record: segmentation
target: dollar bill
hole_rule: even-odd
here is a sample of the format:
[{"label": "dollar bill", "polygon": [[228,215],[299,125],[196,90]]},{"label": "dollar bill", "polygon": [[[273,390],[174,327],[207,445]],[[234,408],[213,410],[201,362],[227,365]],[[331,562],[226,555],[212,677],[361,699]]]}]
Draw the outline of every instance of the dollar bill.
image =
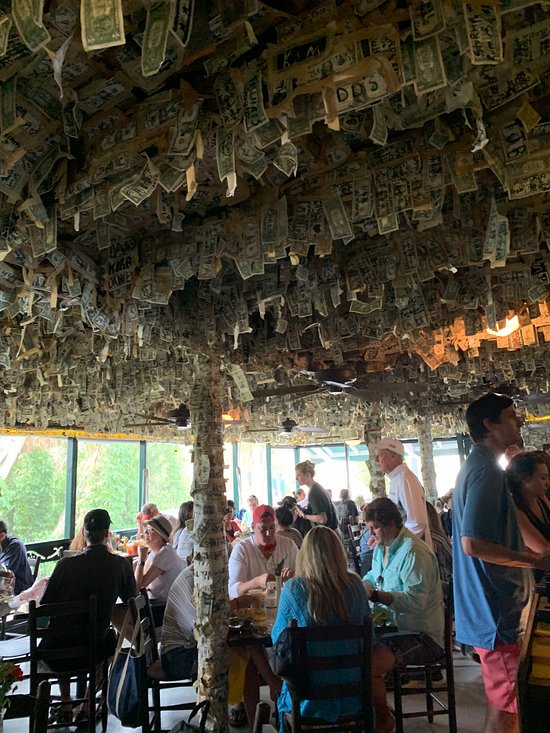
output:
[{"label": "dollar bill", "polygon": [[243,109],[241,96],[233,80],[230,75],[226,74],[219,74],[214,81],[214,90],[224,126],[228,129],[232,129],[242,120],[243,114]]},{"label": "dollar bill", "polygon": [[216,133],[216,153],[218,173],[220,181],[226,181],[227,185],[227,196],[230,197],[234,195],[237,183],[235,167],[234,130],[228,130],[223,128],[219,128]]},{"label": "dollar bill", "polygon": [[378,231],[380,235],[386,235],[390,233],[399,229],[399,225],[398,218],[396,213],[393,213],[386,217],[377,218]]},{"label": "dollar bill", "polygon": [[182,186],[185,181],[186,176],[185,174],[185,170],[179,170],[171,165],[168,161],[165,161],[157,164],[160,173],[159,182],[160,186],[168,193],[175,192]]},{"label": "dollar bill", "polygon": [[88,52],[125,44],[124,22],[122,0],[104,0],[98,4],[97,0],[81,0],[80,7],[80,13],[82,34],[82,42],[84,50]]},{"label": "dollar bill", "polygon": [[12,16],[20,36],[23,41],[31,51],[36,52],[47,44],[51,39],[49,32],[43,27],[42,17],[44,0],[13,0],[12,5]]},{"label": "dollar bill", "polygon": [[277,119],[270,119],[267,123],[256,128],[252,134],[252,137],[258,147],[262,149],[276,142],[281,136],[283,128]]},{"label": "dollar bill", "polygon": [[9,36],[12,25],[12,21],[10,17],[1,12],[0,13],[0,57],[3,57],[7,52]]},{"label": "dollar bill", "polygon": [[87,115],[92,115],[102,110],[106,110],[130,97],[129,90],[122,80],[115,77],[111,77],[106,80],[93,81],[89,86],[79,90],[79,102],[82,109]]},{"label": "dollar bill", "polygon": [[0,132],[5,133],[15,125],[16,121],[16,89],[17,77],[14,76],[9,79],[0,83]]},{"label": "dollar bill", "polygon": [[371,131],[369,134],[369,138],[376,144],[382,146],[382,147],[386,145],[388,134],[388,129],[384,113],[380,105],[376,105],[373,109],[373,123]]},{"label": "dollar bill", "polygon": [[165,59],[168,36],[173,20],[173,0],[161,0],[150,5],[147,11],[147,16],[142,48],[141,63],[141,71],[144,77],[152,76],[158,72]]},{"label": "dollar bill", "polygon": [[529,152],[527,141],[527,136],[524,127],[519,120],[515,119],[505,123],[500,128],[500,135],[506,163],[514,162],[519,158],[525,157]]},{"label": "dollar bill", "polygon": [[251,402],[254,398],[250,389],[247,378],[242,367],[237,364],[231,364],[230,362],[226,362],[225,366],[227,373],[231,376],[237,387],[240,396],[243,402]]},{"label": "dollar bill", "polygon": [[343,203],[340,198],[336,197],[328,201],[323,202],[323,209],[330,229],[331,235],[333,240],[342,239],[346,245],[353,239],[354,235],[352,227],[348,219]]},{"label": "dollar bill", "polygon": [[412,2],[409,6],[414,41],[420,40],[441,32],[445,27],[445,20],[441,0],[418,0],[418,2]]},{"label": "dollar bill", "polygon": [[176,0],[173,26],[171,30],[174,36],[184,48],[187,45],[191,34],[193,19],[195,0]]},{"label": "dollar bill", "polygon": [[270,121],[265,111],[263,102],[262,81],[260,72],[256,70],[249,77],[244,86],[243,96],[244,116],[244,128],[247,133],[250,133]]},{"label": "dollar bill", "polygon": [[538,84],[540,80],[536,73],[527,68],[514,73],[510,78],[499,80],[496,79],[488,85],[479,88],[479,94],[485,106],[489,110],[493,110],[505,104]]},{"label": "dollar bill", "polygon": [[416,75],[416,79],[414,83],[414,87],[416,95],[422,95],[436,90],[445,86],[447,82],[445,71],[443,64],[438,37],[430,37],[430,38],[414,43],[414,52]]},{"label": "dollar bill", "polygon": [[237,127],[235,134],[235,149],[237,157],[241,163],[242,168],[253,176],[258,181],[267,169],[268,165],[264,153],[257,149],[249,138],[244,133],[241,128]]},{"label": "dollar bill", "polygon": [[372,176],[365,176],[353,180],[352,218],[352,222],[356,223],[368,217],[372,216],[374,209],[374,197],[372,187]]},{"label": "dollar bill", "polygon": [[510,199],[517,199],[550,190],[550,154],[546,154],[540,156],[506,166],[505,180]]},{"label": "dollar bill", "polygon": [[525,28],[509,30],[506,36],[506,60],[510,62],[516,69],[529,67],[530,68],[536,68],[541,67],[547,64],[550,53],[550,29],[547,20]]},{"label": "dollar bill", "polygon": [[496,5],[466,2],[463,6],[469,47],[469,56],[471,63],[475,65],[498,64],[503,60],[503,52],[501,28],[501,17]]},{"label": "dollar bill", "polygon": [[287,177],[289,177],[296,174],[298,163],[298,152],[296,147],[290,141],[282,145],[276,155],[272,160],[273,165]]},{"label": "dollar bill", "polygon": [[173,134],[168,149],[168,153],[174,155],[181,155],[185,156],[189,154],[196,139],[196,133],[201,103],[197,101],[190,110],[182,106],[179,110]]}]

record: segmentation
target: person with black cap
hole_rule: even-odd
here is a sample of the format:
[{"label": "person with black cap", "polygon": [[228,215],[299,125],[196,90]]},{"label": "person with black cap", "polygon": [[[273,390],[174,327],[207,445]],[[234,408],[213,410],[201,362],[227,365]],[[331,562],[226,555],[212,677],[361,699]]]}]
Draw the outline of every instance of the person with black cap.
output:
[{"label": "person with black cap", "polygon": [[145,538],[145,544],[139,547],[138,561],[135,566],[134,574],[136,583],[139,588],[146,588],[151,599],[157,603],[152,605],[153,614],[156,625],[161,624],[170,588],[186,564],[169,542],[172,531],[172,526],[169,520],[160,514],[149,519],[144,522]]},{"label": "person with black cap", "polygon": [[119,598],[124,602],[136,595],[136,586],[129,563],[126,559],[110,552],[110,530],[111,520],[108,512],[103,509],[93,509],[85,515],[83,523],[86,542],[86,546],[81,554],[61,559],[56,565],[46,587],[41,603],[55,603],[87,600],[92,594],[97,596],[98,637],[100,649],[110,653],[114,650],[114,645],[111,650],[110,627],[115,604]]},{"label": "person with black cap", "polygon": [[[82,601],[86,601],[94,594],[97,599],[97,658],[99,662],[111,656],[116,648],[116,635],[111,627],[116,603],[119,597],[124,603],[136,595],[136,586],[129,562],[124,558],[109,551],[111,518],[105,509],[93,509],[85,515],[83,524],[86,541],[86,546],[81,554],[63,558],[56,564],[41,601],[44,604]],[[70,700],[69,684],[62,686],[60,681],[61,696],[63,701]],[[70,633],[70,625],[67,625],[66,643],[68,647],[75,645],[75,640]],[[72,716],[71,710],[69,706],[61,710],[62,715]],[[67,618],[62,618],[59,623],[67,624]],[[60,659],[60,669],[55,671],[64,671]],[[44,639],[41,643],[47,645],[48,640]]]}]

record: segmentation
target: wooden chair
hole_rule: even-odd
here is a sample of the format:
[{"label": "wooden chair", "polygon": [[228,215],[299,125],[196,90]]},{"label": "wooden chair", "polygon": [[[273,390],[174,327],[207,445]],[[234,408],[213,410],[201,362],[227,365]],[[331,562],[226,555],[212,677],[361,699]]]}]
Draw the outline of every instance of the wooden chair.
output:
[{"label": "wooden chair", "polygon": [[38,579],[39,568],[43,558],[30,550],[27,554],[27,559],[32,572],[33,584]]},{"label": "wooden chair", "polygon": [[48,717],[50,701],[50,684],[46,681],[42,681],[38,687],[38,691],[36,696],[21,694],[13,694],[8,697],[9,703],[4,716],[4,720],[8,720],[22,718],[29,718],[29,733],[47,733],[48,727]]},{"label": "wooden chair", "polygon": [[358,574],[361,574],[360,563],[360,544],[361,530],[358,524],[354,524],[356,525],[348,524],[349,541],[349,545],[355,569]]},{"label": "wooden chair", "polygon": [[[76,696],[70,702],[73,711],[78,705],[87,706],[87,713],[78,721],[80,727],[86,726],[90,733],[95,733],[97,716],[101,715],[102,731],[106,731],[108,714],[106,702],[108,660],[98,664],[97,657],[97,599],[93,594],[88,601],[55,603],[38,606],[32,600],[29,605],[30,664],[30,695],[36,695],[41,681],[67,681],[70,685],[76,682]],[[60,697],[52,697],[49,708],[63,710]],[[50,723],[48,727],[66,727],[67,723],[61,720],[57,723]]]},{"label": "wooden chair", "polygon": [[[445,607],[444,655],[439,661],[423,665],[409,665],[394,668],[393,673],[394,701],[394,712],[396,720],[396,733],[403,733],[403,720],[408,718],[427,717],[430,724],[436,715],[448,715],[449,733],[457,733],[456,710],[456,702],[454,684],[453,649],[453,608],[452,585],[446,590]],[[416,695],[425,694],[425,709],[403,713],[402,696]],[[403,677],[407,677],[412,674],[420,673],[423,677],[423,684],[413,689],[403,688]],[[434,687],[433,676],[435,672],[446,675],[444,682]],[[447,693],[447,703],[440,697],[441,693]]]},{"label": "wooden chair", "polygon": [[162,711],[179,711],[192,710],[195,705],[195,701],[187,703],[177,703],[166,705],[161,705],[161,691],[167,689],[193,687],[194,679],[171,680],[167,678],[161,667],[155,627],[149,600],[146,589],[141,589],[140,595],[129,600],[129,605],[134,621],[140,624],[142,632],[147,665],[148,679],[148,686],[151,691],[152,703],[148,708],[152,716],[148,715],[142,727],[143,733],[147,733],[151,730],[160,733],[161,729],[161,717]]},{"label": "wooden chair", "polygon": [[[359,733],[374,733],[374,720],[372,690],[372,621],[370,616],[366,616],[363,625],[346,624],[299,627],[294,619],[289,622],[290,629],[293,665],[298,672],[299,684],[286,680],[292,702],[292,712],[285,715],[285,723],[289,724],[294,733],[336,731],[351,731]],[[340,719],[334,723],[318,718],[303,718],[300,709],[300,702],[307,700],[329,700],[356,697],[361,699],[361,711],[353,715]],[[333,672],[337,674],[340,670],[357,671],[357,679],[356,683],[335,684],[333,679],[321,684],[317,681],[316,672]],[[349,645],[345,642],[355,642],[357,652],[349,654]],[[308,653],[308,646],[311,642],[316,644],[315,655]],[[335,642],[341,646],[341,654],[335,654]],[[323,645],[327,645],[326,651],[320,655]]]}]

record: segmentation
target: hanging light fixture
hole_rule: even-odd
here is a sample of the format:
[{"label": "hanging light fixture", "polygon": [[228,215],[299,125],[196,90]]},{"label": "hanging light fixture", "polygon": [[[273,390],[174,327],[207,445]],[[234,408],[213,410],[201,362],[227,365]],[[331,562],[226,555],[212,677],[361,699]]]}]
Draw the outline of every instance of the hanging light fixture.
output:
[{"label": "hanging light fixture", "polygon": [[505,324],[503,328],[499,329],[495,329],[487,328],[486,331],[487,334],[497,337],[504,337],[508,336],[514,332],[519,328],[519,322],[518,315],[514,315],[514,316],[510,318],[506,317]]}]

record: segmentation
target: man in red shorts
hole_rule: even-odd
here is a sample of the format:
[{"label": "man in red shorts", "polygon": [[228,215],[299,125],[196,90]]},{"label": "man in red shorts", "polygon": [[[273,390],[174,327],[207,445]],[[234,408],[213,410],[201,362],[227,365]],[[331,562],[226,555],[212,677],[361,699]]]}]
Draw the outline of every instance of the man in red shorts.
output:
[{"label": "man in red shorts", "polygon": [[522,445],[520,430],[522,421],[516,414],[512,398],[490,392],[476,400],[467,408],[466,419],[470,433],[475,445],[459,472],[453,497],[453,573],[456,631],[456,640],[475,647],[480,657],[488,707],[484,733],[519,733],[516,688],[516,677],[520,651],[519,634],[520,616],[529,596],[531,568],[550,569],[550,550],[540,555],[525,549],[518,527],[514,505],[504,483],[504,474],[497,461],[510,445]]}]

